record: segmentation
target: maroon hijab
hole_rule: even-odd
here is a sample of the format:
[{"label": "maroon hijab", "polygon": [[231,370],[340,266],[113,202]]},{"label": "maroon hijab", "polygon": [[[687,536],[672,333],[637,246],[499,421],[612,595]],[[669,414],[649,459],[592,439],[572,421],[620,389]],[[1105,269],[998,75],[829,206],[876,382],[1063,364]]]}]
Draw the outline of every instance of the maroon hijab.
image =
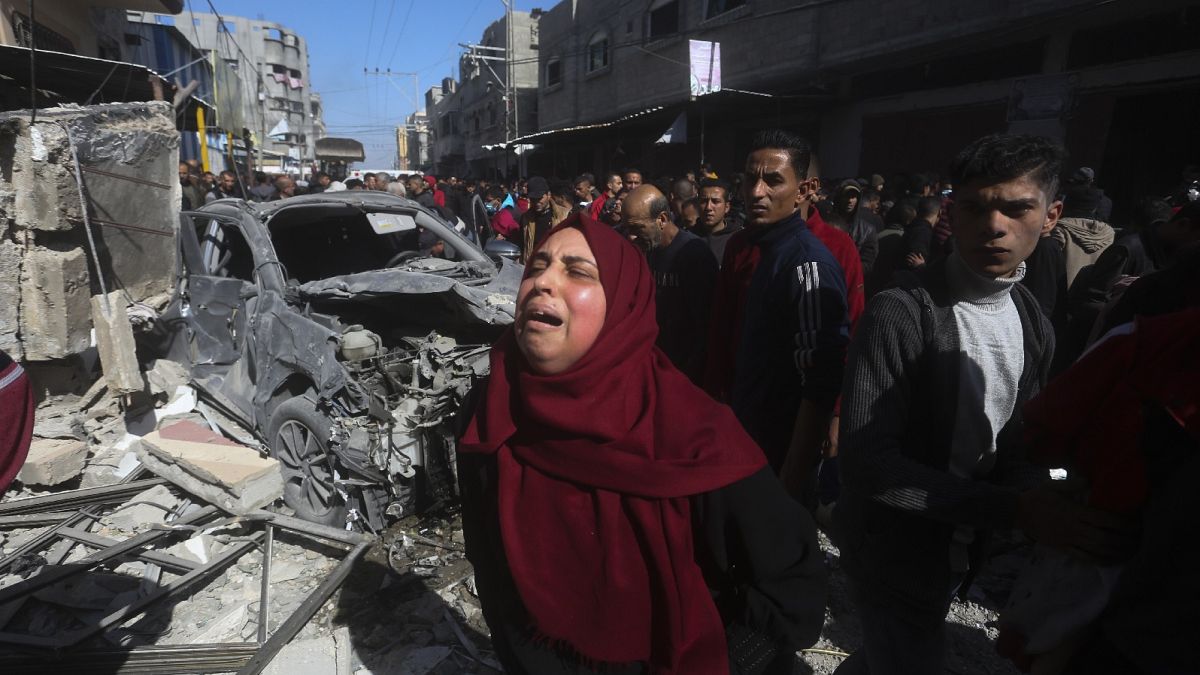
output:
[{"label": "maroon hijab", "polygon": [[725,406],[719,405],[688,381],[654,345],[657,332],[653,278],[642,254],[610,228],[578,213],[555,228],[575,227],[583,233],[595,256],[607,303],[605,322],[594,345],[575,365],[558,375],[542,376],[529,369],[510,329],[492,349],[488,387],[459,446],[459,452],[495,454],[498,468],[498,513],[504,548],[516,586],[539,635],[566,644],[587,659],[603,662],[648,661],[658,673],[726,673],[729,664],[722,623],[694,556],[689,496],[724,487],[763,468],[765,457]]}]

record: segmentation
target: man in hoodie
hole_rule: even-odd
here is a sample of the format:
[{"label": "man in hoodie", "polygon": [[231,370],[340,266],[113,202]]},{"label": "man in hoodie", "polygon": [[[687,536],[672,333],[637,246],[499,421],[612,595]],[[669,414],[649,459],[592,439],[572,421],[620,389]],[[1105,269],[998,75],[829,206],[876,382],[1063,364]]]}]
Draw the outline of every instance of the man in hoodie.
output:
[{"label": "man in hoodie", "polygon": [[826,222],[848,233],[854,241],[858,250],[863,273],[868,276],[873,268],[878,252],[877,229],[873,223],[861,213],[859,208],[862,190],[856,181],[849,179],[840,184],[832,200],[832,206],[828,214],[822,214]]},{"label": "man in hoodie", "polygon": [[1099,190],[1089,185],[1075,185],[1064,188],[1063,216],[1050,234],[1062,245],[1066,271],[1068,290],[1081,269],[1085,266],[1094,263],[1115,238],[1115,232],[1111,226],[1098,218],[1102,194]]},{"label": "man in hoodie", "polygon": [[842,398],[839,459],[843,487],[833,515],[843,566],[851,578],[863,630],[863,647],[839,666],[837,674],[942,673],[945,648],[945,616],[955,590],[979,564],[989,530],[1018,528],[1047,545],[1087,550],[1111,544],[1103,531],[1112,519],[1068,499],[1047,485],[1047,475],[1026,463],[1020,440],[1022,406],[1046,383],[1053,353],[1053,334],[1033,295],[1018,283],[1038,239],[1058,221],[1062,206],[1055,198],[1064,151],[1050,140],[1033,136],[989,135],[970,144],[955,158],[950,172],[956,189],[952,222],[957,249],[947,258],[925,265],[900,286],[877,294],[858,325],[849,350]]}]

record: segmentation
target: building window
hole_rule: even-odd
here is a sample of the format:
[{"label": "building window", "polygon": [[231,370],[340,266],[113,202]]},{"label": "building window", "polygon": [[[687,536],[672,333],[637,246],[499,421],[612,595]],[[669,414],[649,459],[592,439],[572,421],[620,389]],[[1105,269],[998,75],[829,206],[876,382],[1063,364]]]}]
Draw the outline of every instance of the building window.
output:
[{"label": "building window", "polygon": [[533,49],[537,49],[539,44],[539,23],[534,23],[530,25],[530,47]]},{"label": "building window", "polygon": [[236,33],[236,26],[233,22],[229,21],[222,21],[218,23],[218,32],[222,32],[230,34]]},{"label": "building window", "polygon": [[11,16],[13,28],[18,46],[27,48],[34,47],[39,50],[54,51],[75,54],[74,44],[66,37],[48,28],[40,23],[32,23],[27,15],[14,11]]},{"label": "building window", "polygon": [[233,70],[238,70],[239,64],[238,60],[234,59],[225,59],[226,64]]},{"label": "building window", "polygon": [[647,35],[651,38],[658,38],[676,34],[679,30],[679,0],[656,0],[651,6],[647,16]]},{"label": "building window", "polygon": [[706,18],[712,18],[725,12],[742,6],[746,4],[746,0],[708,0],[707,5]]},{"label": "building window", "polygon": [[548,61],[546,68],[546,80],[547,86],[554,86],[561,83],[561,61],[557,57]]},{"label": "building window", "polygon": [[606,33],[601,32],[592,37],[589,42],[587,54],[587,72],[594,72],[606,68],[609,64],[609,40]]},{"label": "building window", "polygon": [[165,15],[159,15],[155,16],[156,23],[160,25],[175,26],[175,19],[173,16]]}]

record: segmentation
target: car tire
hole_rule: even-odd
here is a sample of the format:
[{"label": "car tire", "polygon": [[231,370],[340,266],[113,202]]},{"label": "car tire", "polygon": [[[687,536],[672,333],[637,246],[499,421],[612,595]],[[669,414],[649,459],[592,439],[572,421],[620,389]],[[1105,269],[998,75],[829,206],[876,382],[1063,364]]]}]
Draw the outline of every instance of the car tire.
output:
[{"label": "car tire", "polygon": [[334,484],[333,458],[329,454],[329,442],[332,423],[328,416],[317,410],[316,401],[307,394],[289,399],[278,406],[271,417],[268,439],[272,456],[279,461],[284,483],[283,501],[302,519],[339,528],[345,527],[348,506]]}]

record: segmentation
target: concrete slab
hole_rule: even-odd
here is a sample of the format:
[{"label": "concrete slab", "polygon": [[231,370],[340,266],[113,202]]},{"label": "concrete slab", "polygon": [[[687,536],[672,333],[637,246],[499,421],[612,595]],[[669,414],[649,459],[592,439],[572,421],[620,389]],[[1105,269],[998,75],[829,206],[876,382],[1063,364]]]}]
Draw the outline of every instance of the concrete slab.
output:
[{"label": "concrete slab", "polygon": [[158,485],[142,492],[128,500],[128,506],[123,506],[115,511],[106,518],[109,524],[126,532],[139,532],[148,529],[150,525],[163,524],[172,511],[178,507],[182,500],[173,495],[166,486]]},{"label": "concrete slab", "polygon": [[331,635],[314,639],[293,641],[284,647],[263,671],[263,675],[329,675],[337,673],[337,644]]},{"label": "concrete slab", "polygon": [[192,494],[233,513],[244,514],[267,505],[282,495],[283,481],[277,460],[260,456],[258,452],[229,440],[194,422],[180,421],[148,434],[134,444],[134,449],[147,468]]},{"label": "concrete slab", "polygon": [[91,317],[96,330],[96,340],[103,372],[110,391],[119,394],[139,392],[143,390],[144,384],[137,359],[135,341],[124,295],[121,291],[113,291],[106,296],[98,295],[91,297]]},{"label": "concrete slab", "polygon": [[83,470],[88,454],[87,444],[74,439],[47,439],[35,438],[31,444],[26,462],[18,474],[17,479],[23,483],[37,485],[56,485],[78,477]]},{"label": "concrete slab", "polygon": [[59,251],[35,247],[25,253],[21,277],[20,331],[26,360],[41,361],[62,358],[84,351],[90,344],[91,315],[89,303],[90,292],[88,267],[86,255],[82,249]]},{"label": "concrete slab", "polygon": [[9,241],[0,241],[0,298],[10,299],[0,303],[0,349],[6,352],[15,359],[24,360],[23,346],[19,338],[20,329],[19,322],[19,302],[15,301],[21,297],[20,289],[22,257],[22,247]]}]

